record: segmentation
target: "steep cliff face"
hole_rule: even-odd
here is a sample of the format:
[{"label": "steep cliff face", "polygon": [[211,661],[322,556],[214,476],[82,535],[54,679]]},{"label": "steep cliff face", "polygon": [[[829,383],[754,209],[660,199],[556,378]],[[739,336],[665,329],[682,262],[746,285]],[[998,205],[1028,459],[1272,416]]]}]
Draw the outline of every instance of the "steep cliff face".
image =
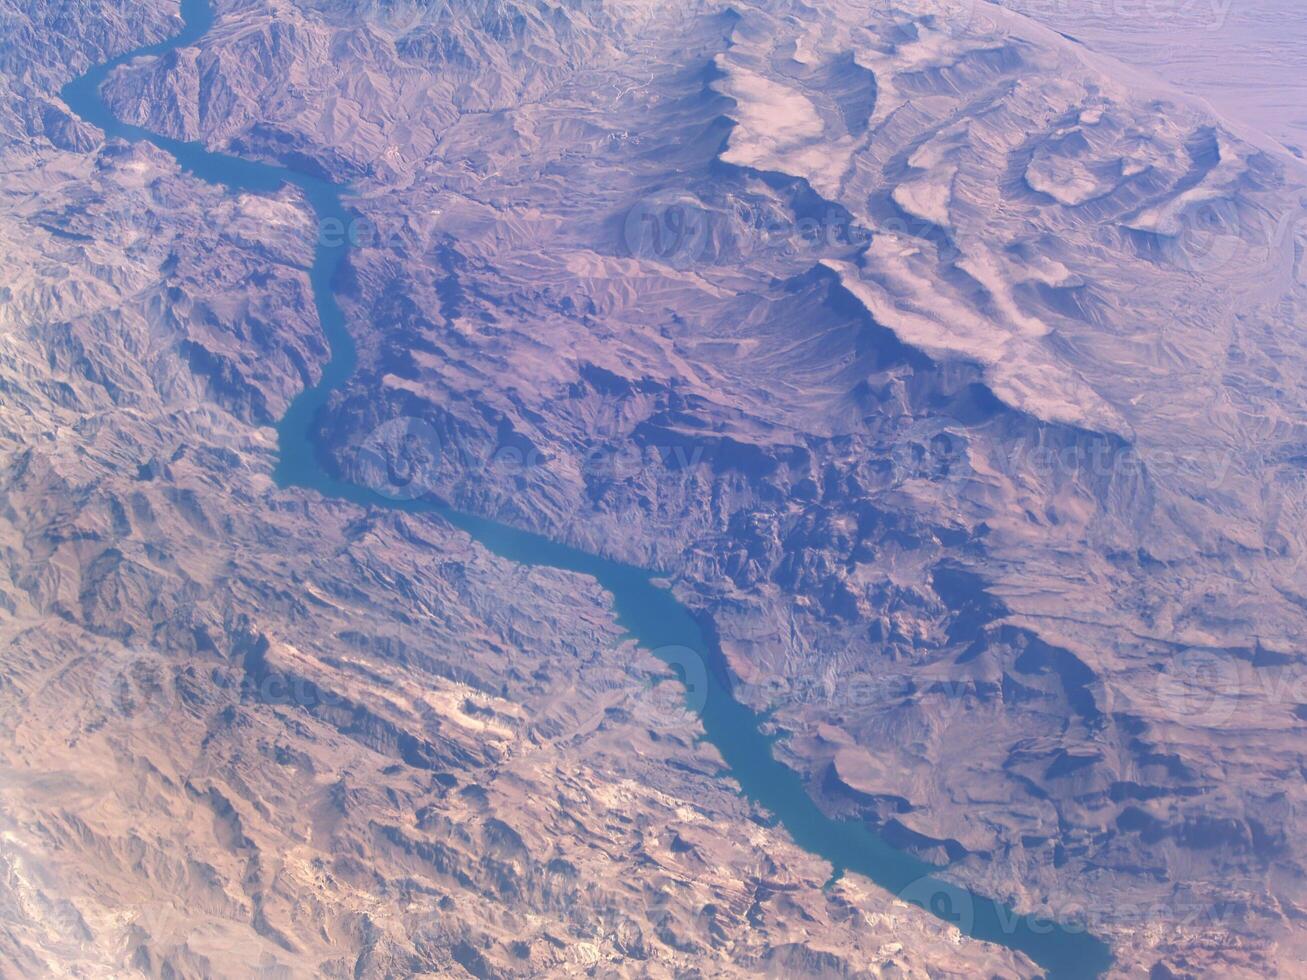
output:
[{"label": "steep cliff face", "polygon": [[585,976],[597,969],[639,976],[742,975],[1035,976],[1025,958],[959,937],[951,927],[856,878],[823,888],[832,872],[747,808],[679,700],[663,665],[624,639],[603,592],[582,576],[510,566],[437,519],[374,512],[274,486],[275,421],[327,360],[306,271],[319,230],[296,194],[231,196],[182,172],[162,151],[110,141],[70,118],[54,93],[90,63],[164,35],[178,25],[169,7],[4,8],[0,190],[0,842],[0,972],[7,976]]}]

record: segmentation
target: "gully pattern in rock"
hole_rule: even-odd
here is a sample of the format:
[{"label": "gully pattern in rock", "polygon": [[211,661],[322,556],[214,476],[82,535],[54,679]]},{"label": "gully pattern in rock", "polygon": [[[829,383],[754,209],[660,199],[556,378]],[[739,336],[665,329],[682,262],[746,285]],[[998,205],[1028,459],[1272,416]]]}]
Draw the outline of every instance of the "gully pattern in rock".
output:
[{"label": "gully pattern in rock", "polygon": [[855,974],[891,961],[920,975],[1033,975],[1036,966],[1004,948],[949,938],[975,912],[925,881],[894,898],[853,874],[822,890],[830,871],[735,795],[715,752],[653,696],[664,669],[623,639],[606,594],[588,577],[507,563],[435,517],[362,507],[275,485],[276,421],[329,363],[307,273],[317,245],[349,236],[349,259],[333,281],[359,366],[314,417],[313,440],[340,481],[427,497],[663,574],[719,640],[735,693],[785,736],[774,749],[827,814],[854,818],[1032,924],[1077,923],[1112,943],[1118,969],[1231,976],[1290,975],[1300,955],[1304,582],[1303,170],[1294,157],[1170,88],[991,4],[586,3],[361,4],[221,1],[212,30],[182,49],[122,65],[103,89],[115,116],[151,131],[349,184],[344,227],[326,227],[299,193],[232,194],[191,177],[149,144],[106,142],[60,103],[59,87],[88,68],[181,28],[167,3],[3,8],[3,339],[4,743],[0,790],[6,956],[22,969],[250,974],[261,968],[364,975],[584,972]]}]

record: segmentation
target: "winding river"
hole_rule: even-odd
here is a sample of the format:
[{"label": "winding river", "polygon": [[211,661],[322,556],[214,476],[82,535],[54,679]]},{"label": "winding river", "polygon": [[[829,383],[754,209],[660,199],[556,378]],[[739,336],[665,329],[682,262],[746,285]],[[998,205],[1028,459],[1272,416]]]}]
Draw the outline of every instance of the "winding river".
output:
[{"label": "winding river", "polygon": [[[494,554],[521,564],[555,567],[592,576],[612,595],[619,622],[640,645],[663,656],[687,682],[689,707],[699,713],[707,738],[717,747],[744,795],[771,813],[799,846],[833,864],[836,875],[853,871],[958,926],[963,933],[1026,953],[1054,980],[1098,977],[1111,965],[1108,946],[1079,927],[1016,914],[1003,905],[931,876],[938,869],[890,846],[862,822],[827,818],[814,804],[797,773],[773,758],[771,738],[760,733],[760,716],[733,698],[720,649],[686,608],[644,570],[612,562],[508,526],[450,510],[427,500],[394,500],[369,489],[332,478],[319,463],[311,437],[311,422],[330,394],[353,374],[356,362],[355,348],[332,288],[333,277],[348,254],[348,235],[336,244],[319,240],[309,276],[318,314],[332,353],[319,383],[297,397],[278,426],[280,457],[275,476],[282,487],[296,486],[364,506],[434,513],[468,533]],[[299,187],[315,210],[320,227],[333,219],[348,228],[350,216],[342,202],[343,187],[288,168],[209,151],[199,142],[180,142],[119,121],[100,98],[100,85],[116,67],[134,58],[163,55],[196,42],[215,22],[210,0],[181,0],[184,30],[169,40],[134,50],[96,67],[64,87],[61,97],[78,116],[103,130],[107,139],[146,141],[169,153],[188,174],[236,192],[273,193],[287,183]]]}]

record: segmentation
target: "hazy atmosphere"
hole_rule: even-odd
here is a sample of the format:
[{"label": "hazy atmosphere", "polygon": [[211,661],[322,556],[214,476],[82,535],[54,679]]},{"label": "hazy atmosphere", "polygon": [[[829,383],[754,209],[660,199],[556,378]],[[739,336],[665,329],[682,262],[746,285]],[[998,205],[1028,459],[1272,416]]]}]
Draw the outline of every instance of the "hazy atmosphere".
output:
[{"label": "hazy atmosphere", "polygon": [[1290,0],[179,0],[0,0],[0,977],[301,978],[1300,978],[1307,960],[1307,5]]}]

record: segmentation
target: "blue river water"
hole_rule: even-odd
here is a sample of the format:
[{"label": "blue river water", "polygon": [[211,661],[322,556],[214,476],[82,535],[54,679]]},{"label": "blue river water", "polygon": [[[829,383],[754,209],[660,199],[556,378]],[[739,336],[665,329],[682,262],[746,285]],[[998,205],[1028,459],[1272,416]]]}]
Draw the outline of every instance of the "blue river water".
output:
[{"label": "blue river water", "polygon": [[[345,383],[356,368],[356,351],[331,284],[349,249],[349,235],[320,235],[309,276],[320,320],[332,354],[319,383],[296,398],[278,426],[280,455],[275,477],[282,487],[296,486],[364,506],[433,513],[466,532],[492,552],[516,563],[557,568],[593,576],[613,597],[619,623],[642,646],[664,658],[687,685],[687,706],[699,714],[708,740],[716,746],[745,797],[766,809],[801,848],[830,862],[837,874],[856,872],[958,927],[963,933],[1026,953],[1053,980],[1099,977],[1112,964],[1108,946],[1077,925],[1018,915],[1003,905],[934,876],[939,869],[890,846],[863,822],[828,818],[813,802],[797,773],[774,758],[771,738],[761,733],[759,716],[734,698],[717,641],[668,590],[654,583],[650,572],[585,553],[534,534],[449,509],[429,499],[393,499],[365,487],[335,479],[322,466],[312,438],[312,423],[331,392]],[[181,0],[184,29],[171,39],[129,52],[96,67],[64,87],[61,97],[77,115],[102,129],[108,139],[149,142],[170,154],[188,174],[233,191],[270,194],[289,184],[299,187],[315,211],[319,227],[348,228],[351,216],[341,201],[346,188],[293,169],[209,151],[200,143],[176,141],[117,120],[100,97],[100,86],[116,67],[137,57],[160,56],[195,43],[214,23],[210,0]]]}]

